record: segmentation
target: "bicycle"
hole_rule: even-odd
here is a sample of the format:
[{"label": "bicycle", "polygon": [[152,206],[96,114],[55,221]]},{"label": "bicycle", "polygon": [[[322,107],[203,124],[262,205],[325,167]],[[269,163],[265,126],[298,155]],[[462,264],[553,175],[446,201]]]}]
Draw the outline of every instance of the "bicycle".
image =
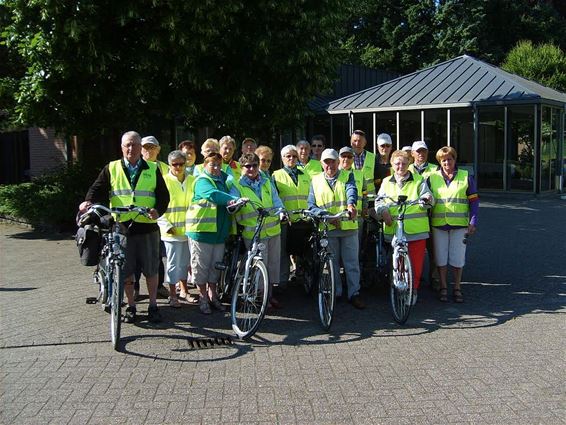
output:
[{"label": "bicycle", "polygon": [[395,220],[397,223],[395,233],[391,242],[393,250],[392,255],[392,266],[390,282],[390,300],[393,316],[395,321],[400,324],[404,324],[407,320],[412,306],[413,292],[414,285],[412,267],[408,252],[408,242],[404,230],[404,222],[406,209],[410,206],[419,204],[424,205],[423,200],[419,199],[412,201],[407,201],[407,196],[403,195],[399,195],[397,200],[387,196],[381,196],[375,200],[378,201],[385,199],[390,199],[399,209],[398,215]]},{"label": "bicycle", "polygon": [[334,215],[315,213],[309,210],[293,210],[290,214],[301,214],[304,218],[313,222],[315,230],[309,239],[310,247],[310,254],[300,257],[300,266],[304,268],[305,276],[312,277],[311,288],[307,293],[310,293],[315,282],[317,283],[317,293],[319,316],[322,326],[327,331],[329,330],[332,322],[335,303],[336,282],[339,278],[335,276],[334,271],[332,254],[328,250],[329,241],[328,238],[328,228],[330,220],[349,218],[349,211],[344,211]]},{"label": "bicycle", "polygon": [[383,221],[379,220],[372,214],[373,210],[374,202],[378,195],[367,194],[369,203],[368,208],[369,213],[363,222],[363,235],[360,253],[360,269],[363,279],[364,287],[371,287],[377,284],[384,284],[389,281],[391,251],[391,247],[385,240],[383,229]]},{"label": "bicycle", "polygon": [[[122,268],[125,262],[125,252],[124,248],[126,235],[119,221],[120,214],[136,212],[140,215],[148,216],[150,211],[146,208],[133,206],[108,208],[98,203],[90,206],[86,212],[80,216],[78,223],[81,227],[90,221],[95,220],[101,223],[102,245],[99,262],[93,276],[94,283],[98,285],[99,293],[96,301],[101,303],[104,310],[110,312],[110,334],[113,348],[118,351],[119,347],[121,327],[121,310],[123,301],[124,283],[124,277],[122,273]],[[113,213],[116,218],[106,216]]]},{"label": "bicycle", "polygon": [[[250,247],[245,256],[239,263],[232,288],[231,313],[232,329],[240,339],[246,339],[252,337],[259,327],[265,315],[267,307],[269,294],[269,283],[267,269],[263,261],[262,251],[266,248],[260,240],[260,236],[266,217],[279,215],[285,210],[278,208],[258,208],[252,202],[251,204],[258,214],[256,226]],[[227,207],[229,212],[233,212],[238,208],[251,201],[242,199]]]},{"label": "bicycle", "polygon": [[231,297],[233,285],[235,279],[239,264],[243,257],[246,251],[242,234],[242,230],[241,226],[237,225],[237,234],[229,237],[226,243],[225,250],[222,262],[215,263],[215,268],[221,272],[217,288],[218,296],[221,301],[227,301],[229,297]]}]

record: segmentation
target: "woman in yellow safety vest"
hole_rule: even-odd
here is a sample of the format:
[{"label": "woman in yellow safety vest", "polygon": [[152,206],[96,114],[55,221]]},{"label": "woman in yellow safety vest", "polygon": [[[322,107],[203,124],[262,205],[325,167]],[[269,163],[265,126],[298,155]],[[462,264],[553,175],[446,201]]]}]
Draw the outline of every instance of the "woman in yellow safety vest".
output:
[{"label": "woman in yellow safety vest", "polygon": [[454,282],[453,297],[455,302],[459,303],[463,302],[461,287],[462,270],[465,263],[466,241],[468,236],[475,233],[479,206],[479,199],[474,179],[467,171],[456,167],[457,152],[454,148],[446,146],[438,150],[436,154],[437,161],[441,168],[429,176],[429,184],[437,203],[433,208],[431,220],[435,260],[439,270],[440,284],[439,300],[447,303],[447,264],[452,265]]},{"label": "woman in yellow safety vest", "polygon": [[193,195],[193,187],[194,177],[185,173],[187,160],[186,155],[178,149],[169,153],[168,157],[169,171],[164,177],[170,196],[170,200],[166,211],[158,220],[162,240],[165,246],[166,254],[166,265],[164,283],[169,285],[169,306],[176,308],[181,307],[176,292],[176,284],[179,283],[180,297],[194,304],[197,300],[188,295],[187,282],[190,260],[190,253],[188,239],[185,233],[185,226],[186,214]]},{"label": "woman in yellow safety vest", "polygon": [[[230,190],[231,194],[236,198],[242,197],[250,199],[250,203],[241,208],[235,215],[236,220],[243,228],[242,234],[246,245],[249,249],[254,235],[258,216],[257,208],[285,208],[272,181],[259,173],[259,159],[257,154],[242,154],[239,161],[242,166],[242,175]],[[286,215],[282,212],[279,217],[275,216],[270,216],[265,219],[260,235],[260,239],[264,245],[265,249],[262,253],[264,262],[267,266],[269,282],[269,301],[272,307],[279,308],[279,303],[272,295],[273,285],[279,285],[280,273],[281,231],[280,222]]]},{"label": "woman in yellow safety vest", "polygon": [[[428,215],[426,210],[433,204],[434,198],[424,179],[416,173],[411,173],[408,168],[410,161],[410,152],[398,150],[392,153],[390,162],[394,171],[393,175],[384,179],[378,192],[378,196],[385,195],[397,200],[400,194],[407,196],[407,201],[414,201],[421,198],[428,206],[413,205],[406,208],[404,228],[408,243],[409,255],[412,267],[414,287],[412,303],[416,304],[426,245],[430,230]],[[394,221],[398,213],[398,208],[390,199],[385,199],[376,203],[375,208],[377,214],[384,222],[385,226],[384,231],[386,239],[390,241],[395,233],[396,225]]]},{"label": "woman in yellow safety vest", "polygon": [[221,170],[222,164],[222,156],[218,153],[211,153],[205,158],[202,172],[194,181],[194,194],[186,216],[186,233],[190,240],[191,264],[193,279],[199,290],[200,294],[199,306],[202,314],[211,314],[211,306],[223,312],[225,309],[218,298],[217,285],[221,273],[215,268],[215,264],[222,261],[225,247],[225,242],[231,226],[231,221],[225,207],[239,199],[229,194],[228,176]]}]

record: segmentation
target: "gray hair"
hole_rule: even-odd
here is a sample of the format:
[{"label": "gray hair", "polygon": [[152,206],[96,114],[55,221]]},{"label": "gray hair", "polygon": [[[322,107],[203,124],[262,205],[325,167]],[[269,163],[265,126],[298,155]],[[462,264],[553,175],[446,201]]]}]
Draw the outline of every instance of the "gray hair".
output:
[{"label": "gray hair", "polygon": [[186,156],[182,151],[178,150],[173,150],[175,151],[171,151],[168,155],[168,162],[170,165],[173,161],[177,159],[181,159],[185,162],[187,161],[187,157]]},{"label": "gray hair", "polygon": [[121,138],[121,144],[129,140],[132,140],[140,144],[141,144],[141,137],[138,132],[134,131],[129,131],[125,133],[124,133]]},{"label": "gray hair", "polygon": [[221,146],[227,143],[231,143],[234,148],[236,148],[236,144],[235,139],[228,135],[224,136],[219,140],[220,147]]},{"label": "gray hair", "polygon": [[297,150],[301,145],[305,145],[309,147],[310,149],[310,143],[308,141],[304,140],[301,140],[297,142],[296,146]]},{"label": "gray hair", "polygon": [[285,146],[281,149],[281,155],[282,157],[286,155],[288,153],[292,151],[297,152],[297,148],[293,145],[290,144]]}]

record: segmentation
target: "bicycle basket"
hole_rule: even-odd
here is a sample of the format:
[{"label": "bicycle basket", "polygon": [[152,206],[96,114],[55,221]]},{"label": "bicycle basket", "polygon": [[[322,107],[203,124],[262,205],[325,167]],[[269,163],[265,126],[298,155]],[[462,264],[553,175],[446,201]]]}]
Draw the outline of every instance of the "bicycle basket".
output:
[{"label": "bicycle basket", "polygon": [[75,238],[80,258],[81,264],[85,266],[93,266],[97,265],[99,261],[102,238],[99,226],[89,224],[83,227],[78,228]]}]

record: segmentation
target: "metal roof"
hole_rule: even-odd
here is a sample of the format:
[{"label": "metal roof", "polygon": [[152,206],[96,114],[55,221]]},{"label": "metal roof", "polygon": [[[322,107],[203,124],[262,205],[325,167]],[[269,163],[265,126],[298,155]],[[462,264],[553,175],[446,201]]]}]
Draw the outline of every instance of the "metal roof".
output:
[{"label": "metal roof", "polygon": [[537,83],[507,72],[470,56],[464,55],[355,93],[330,102],[327,111],[331,113],[343,113],[351,111],[374,111],[447,107],[461,107],[475,104],[538,103],[543,100],[552,103],[566,104],[566,94],[541,85]]},{"label": "metal roof", "polygon": [[342,64],[337,71],[337,78],[333,86],[332,92],[325,95],[320,95],[316,97],[308,103],[309,109],[316,113],[326,113],[329,103],[334,100],[345,96],[390,80],[399,76],[399,74],[381,70],[377,70],[357,65],[346,64]]}]

